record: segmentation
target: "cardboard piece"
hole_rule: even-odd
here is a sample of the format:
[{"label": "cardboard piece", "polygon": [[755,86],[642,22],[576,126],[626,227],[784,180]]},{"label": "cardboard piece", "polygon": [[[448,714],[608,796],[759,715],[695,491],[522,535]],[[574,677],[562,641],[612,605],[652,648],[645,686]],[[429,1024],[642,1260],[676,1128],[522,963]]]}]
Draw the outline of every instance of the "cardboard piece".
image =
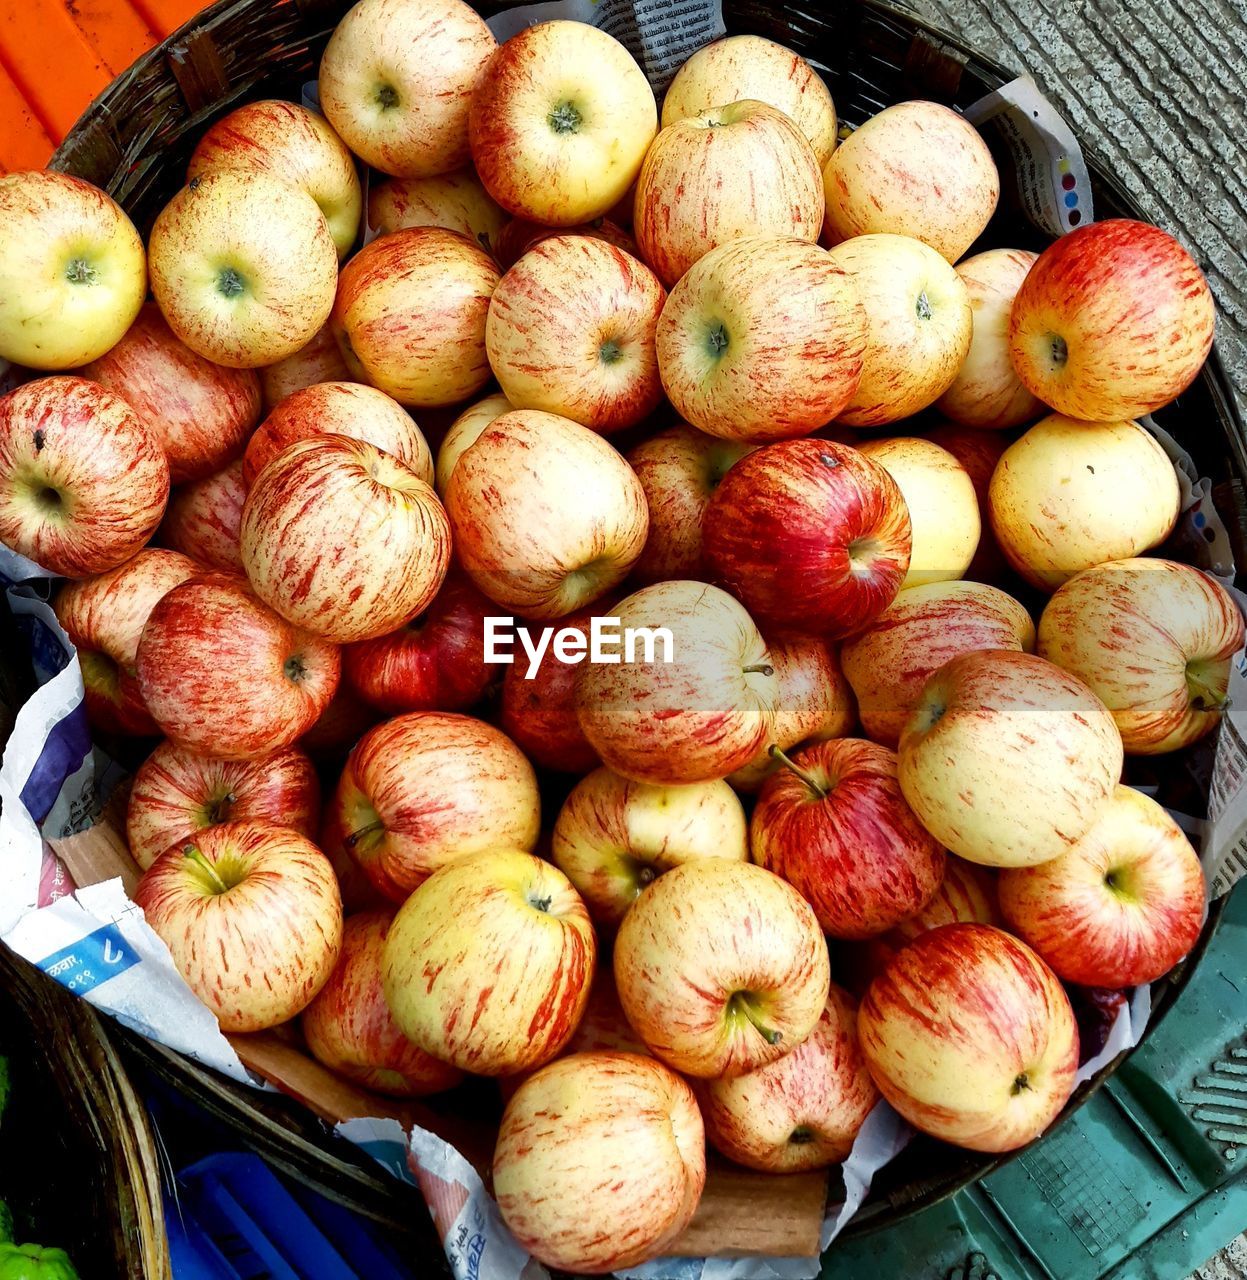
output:
[{"label": "cardboard piece", "polygon": [[[675,1257],[739,1256],[816,1257],[827,1198],[828,1174],[766,1175],[714,1161],[712,1152],[705,1190],[694,1219],[668,1252]],[[308,1054],[293,1031],[281,1027],[269,1032],[226,1036],[245,1067],[332,1124],[358,1118],[394,1119],[406,1129],[417,1125],[455,1146],[488,1184],[494,1134],[472,1118],[437,1108],[436,1101],[400,1100],[376,1095],[334,1074]],[[120,877],[130,897],[141,873],[115,823],[115,808],[85,832],[49,842],[79,888]]]}]

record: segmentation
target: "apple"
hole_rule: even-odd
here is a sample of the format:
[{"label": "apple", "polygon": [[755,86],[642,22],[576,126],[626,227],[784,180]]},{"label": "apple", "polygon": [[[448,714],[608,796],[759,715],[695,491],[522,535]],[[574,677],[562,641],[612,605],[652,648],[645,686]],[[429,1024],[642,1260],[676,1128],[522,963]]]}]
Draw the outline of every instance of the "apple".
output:
[{"label": "apple", "polygon": [[508,216],[489,196],[471,166],[436,176],[390,179],[371,188],[368,201],[368,224],[370,231],[385,235],[406,228],[424,226],[441,227],[465,235],[497,258],[500,234]]},{"label": "apple", "polygon": [[1009,564],[1031,584],[1050,593],[1079,571],[1108,561],[1134,557],[1164,541],[1178,520],[1181,496],[1174,465],[1158,441],[1140,424],[1126,421],[1086,423],[1054,413],[1038,422],[1005,451],[992,476],[987,509],[996,538]]},{"label": "apple", "polygon": [[981,523],[977,495],[970,475],[951,453],[930,440],[914,437],[896,437],[863,442],[859,451],[889,472],[900,490],[909,513],[911,529],[910,567],[902,583],[902,589],[964,577],[972,561],[980,539]]},{"label": "apple", "polygon": [[928,679],[949,660],[963,654],[995,649],[1031,652],[1035,646],[1035,626],[1025,608],[1002,590],[976,582],[951,581],[927,584],[902,592],[871,624],[844,643],[840,656],[844,673],[853,690],[863,728],[871,739],[894,749]]},{"label": "apple", "polygon": [[152,292],[173,333],[194,352],[218,364],[238,369],[272,364],[303,349],[328,319],[337,283],[338,255],[329,227],[315,201],[302,190],[266,173],[220,170],[195,179],[179,191],[157,216],[148,243]]},{"label": "apple", "polygon": [[270,411],[286,397],[296,391],[317,383],[349,380],[350,375],[330,326],[327,322],[306,344],[293,354],[259,370],[262,387],[264,408]]},{"label": "apple", "polygon": [[225,1033],[244,1033],[268,1029],[290,1020],[304,1009],[327,982],[341,951],[343,927],[342,905],[337,884],[327,859],[306,837],[293,830],[257,822],[237,822],[211,827],[163,853],[141,878],[132,897],[150,927],[168,946],[174,965],[197,997],[213,1012]]},{"label": "apple", "polygon": [[946,860],[945,874],[934,896],[915,914],[900,922],[891,929],[853,946],[850,958],[856,977],[863,978],[862,987],[881,972],[896,953],[922,934],[947,924],[962,923],[978,923],[1003,927],[1004,922],[999,909],[997,872],[949,855]]},{"label": "apple", "polygon": [[883,233],[910,236],[925,242],[952,264],[958,261],[986,227],[999,201],[1000,178],[987,145],[974,127],[950,108],[930,101],[904,101],[882,110],[849,135],[831,157],[824,170],[827,242],[834,244],[861,235]]},{"label": "apple", "polygon": [[737,796],[726,782],[715,781],[672,787],[635,782],[600,767],[575,785],[554,822],[551,859],[576,887],[596,924],[615,928],[646,885],[673,868],[695,858],[726,858],[746,861],[749,855],[745,814]]},{"label": "apple", "polygon": [[134,409],[158,440],[168,460],[172,484],[202,479],[220,470],[241,453],[261,413],[261,393],[258,375],[253,370],[225,368],[194,353],[172,333],[155,304],[147,303],[129,330],[108,353],[83,367],[79,374],[115,392]]},{"label": "apple", "polygon": [[387,897],[399,902],[444,864],[479,850],[510,848],[530,849],[536,844],[540,821],[540,801],[533,769],[514,743],[493,726],[463,715],[430,711],[399,715],[367,731],[351,752],[326,813],[327,847],[339,840]]},{"label": "apple", "polygon": [[679,119],[697,117],[719,105],[749,99],[763,102],[785,113],[808,140],[821,171],[837,146],[837,117],[831,94],[823,80],[807,61],[791,49],[757,35],[737,35],[717,40],[700,48],[683,64],[668,88],[663,101],[661,121],[664,128]]},{"label": "apple", "polygon": [[131,855],[144,870],[170,847],[196,837],[202,830],[229,822],[250,822],[289,828],[313,839],[320,821],[320,790],[316,772],[308,756],[296,747],[286,747],[254,760],[229,761],[202,756],[167,741],[160,743],[137,770],[127,802],[126,833]]},{"label": "apple", "polygon": [[543,240],[556,236],[572,234],[597,239],[614,246],[635,258],[640,258],[640,251],[633,236],[615,219],[618,211],[612,210],[612,217],[595,218],[588,222],[566,227],[551,227],[523,218],[512,218],[508,220],[497,237],[494,253],[505,271]]},{"label": "apple", "polygon": [[749,99],[717,105],[695,117],[676,120],[663,128],[649,149],[638,177],[634,209],[634,232],[643,257],[669,289],[691,266],[711,250],[737,239],[767,235],[817,241],[822,222],[824,199],[818,162],[805,136],[786,114],[763,102]]},{"label": "apple", "polygon": [[190,579],[166,594],[152,610],[139,643],[136,663],[141,696],[158,727],[179,747],[221,759],[255,759],[292,744],[315,723],[333,696],[341,673],[339,648],[293,626],[256,599],[245,580],[231,575],[211,574]]},{"label": "apple", "polygon": [[[575,688],[580,659],[562,659],[553,649],[547,652],[530,680],[526,664],[517,661],[505,667],[499,706],[499,724],[537,766],[559,772],[582,775],[600,765],[600,758],[586,737],[577,718]],[[576,630],[589,641],[593,616],[610,617],[616,606],[611,595],[587,608],[559,619],[560,631]]]},{"label": "apple", "polygon": [[789,884],[753,863],[717,858],[698,858],[673,869],[650,884],[624,916],[614,947],[614,972],[618,993],[629,1022],[657,1057],[685,1075],[708,1079],[737,1076],[773,1062],[796,1049],[814,1030],[827,1000],[830,980],[827,947],[812,909]]},{"label": "apple", "polygon": [[536,410],[519,410],[497,417],[459,458],[448,481],[445,498],[458,559],[481,591],[498,604],[534,621],[563,617],[601,597],[626,576],[644,547],[649,523],[644,491],[628,464],[606,441],[589,429],[560,416]]},{"label": "apple", "polygon": [[382,986],[383,951],[392,921],[391,911],[377,910],[350,917],[345,921],[341,953],[330,978],[301,1015],[301,1029],[312,1056],[338,1074],[377,1093],[398,1097],[422,1097],[449,1089],[461,1081],[461,1072],[420,1049],[400,1032],[385,1002]]},{"label": "apple", "polygon": [[766,640],[777,689],[771,737],[749,764],[728,776],[728,781],[737,792],[755,793],[766,779],[782,766],[770,749],[774,745],[785,751],[809,740],[819,741],[846,736],[857,721],[853,695],[831,645],[821,637],[792,635]]},{"label": "apple", "polygon": [[62,585],[52,603],[58,620],[79,653],[88,719],[100,731],[141,735],[158,731],[144,705],[135,673],[137,648],[142,631],[153,607],[166,593],[198,572],[195,562],[175,551],[146,548],[115,570]]},{"label": "apple", "polygon": [[824,932],[835,938],[860,939],[882,933],[920,910],[936,893],[945,871],[945,850],[921,825],[900,792],[895,754],[887,748],[862,739],[842,738],[816,743],[789,756],[775,749],[784,766],[764,783],[750,822],[749,842],[753,861],[785,879],[810,903]]},{"label": "apple", "polygon": [[637,647],[633,661],[582,664],[575,681],[576,712],[585,736],[609,769],[637,781],[667,786],[721,779],[752,761],[772,734],[778,685],[765,642],[746,610],[726,592],[699,582],[678,580],[648,586],[624,599],[614,611],[622,631],[665,628],[671,637],[668,653],[657,639],[649,656]]},{"label": "apple", "polygon": [[650,1056],[647,1048],[628,1022],[615,987],[613,973],[609,965],[597,970],[581,1020],[565,1048],[565,1054],[595,1052],[604,1050]]},{"label": "apple", "polygon": [[970,349],[974,318],[967,287],[950,264],[928,245],[908,236],[882,233],[854,237],[837,244],[829,253],[854,279],[866,311],[868,336],[861,379],[856,393],[839,417],[841,423],[854,427],[879,427],[913,415],[937,401],[954,381]]},{"label": "apple", "polygon": [[[336,764],[343,754],[349,751],[366,731],[379,722],[381,714],[357,695],[346,680],[342,680],[329,703],[316,721],[298,740],[300,746],[317,759],[332,758]],[[340,865],[327,846],[321,845],[338,870]]]},{"label": "apple", "polygon": [[958,263],[955,270],[967,288],[973,315],[973,330],[970,348],[955,379],[937,402],[935,407],[953,421],[973,429],[1009,429],[1037,419],[1046,411],[1043,404],[1022,384],[1011,360],[1009,340],[1010,316],[1015,296],[1038,254],[1022,250],[1000,248],[988,250]]},{"label": "apple", "polygon": [[514,215],[552,226],[574,226],[607,213],[633,182],[657,129],[657,107],[647,78],[626,48],[609,34],[586,23],[560,20],[529,25],[500,46],[470,107],[471,154],[482,183],[495,201]]},{"label": "apple", "polygon": [[468,109],[497,45],[483,19],[462,0],[359,0],[337,24],[321,58],[318,84],[320,106],[333,127],[350,149],[371,167],[399,177],[425,177],[445,173],[463,165],[468,159]]},{"label": "apple", "polygon": [[1198,857],[1176,822],[1157,802],[1129,787],[1119,786],[1091,828],[1059,856],[1041,866],[1006,870],[999,880],[1000,907],[1010,927],[1066,981],[1087,986],[1122,988],[1152,982],[1162,977],[1191,950],[1199,936],[1206,913],[1206,884]]},{"label": "apple", "polygon": [[869,624],[895,598],[909,569],[911,541],[910,520],[900,488],[884,468],[854,448],[827,440],[805,439],[767,444],[733,466],[710,499],[703,522],[704,554],[714,576],[735,593],[762,626],[839,636],[850,634]]},{"label": "apple", "polygon": [[27,382],[0,399],[0,542],[61,577],[83,578],[118,567],[135,555],[151,537],[163,516],[169,491],[168,464],[156,436],[121,397],[83,378],[51,377]]},{"label": "apple", "polygon": [[726,1157],[746,1167],[769,1173],[795,1173],[822,1168],[847,1159],[859,1130],[880,1098],[858,1046],[856,1005],[845,991],[832,984],[824,1010],[809,1037],[788,1055],[744,1075],[706,1082],[698,1096],[709,1142]]},{"label": "apple", "polygon": [[243,480],[243,460],[239,457],[217,473],[173,489],[158,536],[170,547],[183,553],[207,568],[243,574],[240,544],[241,519],[247,488]]},{"label": "apple", "polygon": [[336,643],[373,639],[404,625],[426,608],[444,581],[450,560],[450,531],[447,517],[431,486],[401,460],[369,443],[339,435],[319,435],[288,444],[257,476],[244,505],[240,552],[253,589],[263,601],[293,623]]},{"label": "apple", "polygon": [[451,474],[463,452],[473,444],[484,430],[497,418],[515,409],[502,393],[495,393],[472,404],[455,417],[446,432],[437,451],[435,467],[435,484],[437,493],[444,501]]},{"label": "apple", "polygon": [[102,190],[77,178],[50,170],[0,174],[0,359],[41,370],[66,370],[103,356],[124,335],[138,313],[146,294],[147,274],[142,241],[123,209]]},{"label": "apple", "polygon": [[556,1056],[570,1038],[583,1012],[596,964],[596,938],[583,903],[562,871],[528,853],[496,844],[462,854],[432,874],[410,894],[391,925],[383,956],[383,985],[387,1003],[402,1034],[442,1061],[479,1075],[505,1075],[539,1066]]},{"label": "apple", "polygon": [[1108,801],[1120,778],[1123,759],[1121,738],[1110,712],[1084,683],[1039,656],[1009,650],[989,650],[955,656],[929,678],[900,736],[899,779],[904,797],[928,831],[949,850],[973,862],[991,866],[1034,866],[1059,855],[1088,829]]},{"label": "apple", "polygon": [[1136,558],[1109,562],[1080,572],[1056,591],[1040,618],[1037,652],[1084,681],[1112,712],[1127,753],[1152,755],[1180,749],[1210,733],[1219,723],[1226,703],[1231,660],[1244,646],[1244,620],[1236,600],[1218,582],[1191,566],[1158,559]]},{"label": "apple", "polygon": [[548,1266],[581,1275],[613,1272],[664,1254],[689,1223],[699,1203],[705,1179],[705,1130],[694,1094],[685,1081],[653,1059],[623,1052],[577,1053],[549,1065],[521,1084],[504,1112],[493,1162],[493,1185],[504,1222],[522,1248]]},{"label": "apple", "polygon": [[370,703],[389,713],[434,709],[460,711],[478,702],[492,686],[497,669],[485,659],[484,618],[494,613],[494,606],[461,574],[453,570],[425,611],[398,630],[380,637],[348,645],[343,651],[343,673],[353,688]]},{"label": "apple", "polygon": [[514,407],[556,413],[606,435],[636,424],[652,413],[663,397],[655,346],[655,332],[667,293],[646,265],[601,239],[567,234],[543,239],[506,272],[493,293],[486,326],[486,344],[490,365],[505,396]]},{"label": "apple", "polygon": [[702,548],[702,527],[705,511],[712,495],[730,468],[753,449],[752,445],[708,435],[682,422],[637,445],[626,456],[644,491],[649,511],[649,529],[646,544],[633,570],[633,578],[643,583],[705,576]]},{"label": "apple", "polygon": [[354,244],[359,230],[362,207],[361,188],[353,157],[323,116],[296,103],[282,100],[265,100],[246,103],[214,123],[199,139],[189,163],[187,181],[220,170],[267,174],[303,190],[315,201],[325,218],[340,258],[345,258]]},{"label": "apple", "polygon": [[859,388],[867,339],[866,314],[852,278],[820,246],[792,237],[752,236],[719,245],[694,262],[672,290],[657,328],[657,353],[664,389],[679,414],[702,431],[728,439],[760,443],[809,434],[840,414]]},{"label": "apple", "polygon": [[1158,228],[1135,220],[1112,219],[1083,226],[1052,243],[1035,263],[1015,298],[1010,321],[1010,351],[1019,378],[1034,395],[1063,415],[1096,422],[1134,418],[1163,406],[1189,386],[1211,350],[1215,320],[1212,294],[1199,267],[1177,240]]},{"label": "apple", "polygon": [[343,268],[332,315],[333,329],[349,369],[357,380],[369,382],[408,407],[433,407],[454,404],[475,394],[491,377],[485,347],[486,315],[500,274],[492,258],[478,245],[451,230],[419,226],[384,236],[361,249]]},{"label": "apple", "polygon": [[243,479],[249,489],[262,469],[290,444],[314,436],[333,434],[364,440],[398,459],[427,484],[433,483],[433,461],[429,446],[416,423],[402,406],[378,389],[350,381],[321,382],[290,394],[271,410],[246,444]]},{"label": "apple", "polygon": [[858,1012],[859,1041],[873,1080],[887,1101],[916,1129],[963,1148],[993,1153],[1015,1150],[1039,1136],[1062,1110],[1074,1087],[1079,1054],[1078,1032],[1069,1001],[1055,974],[1026,945],[995,927],[976,924],[953,924],[925,933],[901,950],[869,987]]},{"label": "apple", "polygon": [[1004,431],[970,428],[947,422],[941,422],[925,433],[925,437],[953,455],[971,477],[979,509],[981,529],[978,547],[966,573],[967,578],[982,582],[997,582],[1007,573],[1007,563],[988,520],[990,480],[998,461],[1013,440],[1012,434]]}]

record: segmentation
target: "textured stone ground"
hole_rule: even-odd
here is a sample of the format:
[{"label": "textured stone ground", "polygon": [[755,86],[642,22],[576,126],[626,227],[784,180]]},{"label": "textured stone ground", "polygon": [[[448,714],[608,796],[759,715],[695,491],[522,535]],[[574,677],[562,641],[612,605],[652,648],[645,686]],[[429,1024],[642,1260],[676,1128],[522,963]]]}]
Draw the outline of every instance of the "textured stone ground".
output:
[{"label": "textured stone ground", "polygon": [[908,0],[926,18],[954,32],[1007,66],[1031,73],[1078,132],[1122,179],[1150,219],[1179,236],[1206,271],[1220,309],[1218,343],[1243,409],[1247,411],[1247,0]]}]

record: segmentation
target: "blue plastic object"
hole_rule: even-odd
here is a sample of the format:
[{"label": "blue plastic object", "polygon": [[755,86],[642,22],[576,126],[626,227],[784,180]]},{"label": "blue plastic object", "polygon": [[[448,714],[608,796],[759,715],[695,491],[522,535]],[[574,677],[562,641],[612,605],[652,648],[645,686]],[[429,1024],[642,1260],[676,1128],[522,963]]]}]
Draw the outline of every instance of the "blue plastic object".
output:
[{"label": "blue plastic object", "polygon": [[414,1280],[414,1274],[387,1243],[374,1235],[367,1223],[311,1190],[284,1184],[257,1155],[224,1152],[207,1157],[181,1171],[177,1178],[177,1195],[166,1207],[174,1280],[359,1280]]}]

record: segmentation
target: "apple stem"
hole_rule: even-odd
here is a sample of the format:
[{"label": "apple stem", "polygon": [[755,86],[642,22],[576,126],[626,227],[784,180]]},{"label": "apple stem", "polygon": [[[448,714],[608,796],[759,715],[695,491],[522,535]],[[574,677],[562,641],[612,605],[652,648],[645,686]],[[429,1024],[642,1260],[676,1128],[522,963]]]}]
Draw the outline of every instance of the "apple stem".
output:
[{"label": "apple stem", "polygon": [[825,798],[829,793],[826,787],[819,783],[810,773],[799,766],[776,744],[772,744],[769,748],[769,754],[771,758],[777,760],[812,791],[820,799]]},{"label": "apple stem", "polygon": [[762,674],[765,676],[774,676],[774,669],[772,665],[768,663],[749,664],[741,669],[743,674]]},{"label": "apple stem", "polygon": [[208,860],[197,846],[188,843],[183,850],[183,856],[197,865],[206,875],[217,893],[223,894],[228,892],[228,887],[215,868]]},{"label": "apple stem", "polygon": [[376,832],[384,829],[384,823],[379,820],[371,823],[351,833],[345,837],[344,843],[348,849],[353,849],[360,840]]},{"label": "apple stem", "polygon": [[779,1029],[768,1026],[759,1020],[759,1015],[748,998],[738,998],[736,1002],[738,1007],[745,1015],[748,1020],[762,1036],[767,1043],[773,1045],[780,1043],[784,1035]]},{"label": "apple stem", "polygon": [[1227,695],[1218,691],[1204,681],[1197,678],[1188,669],[1187,678],[1187,683],[1192,692],[1191,703],[1192,708],[1197,711],[1224,710],[1229,704],[1229,699]]}]

